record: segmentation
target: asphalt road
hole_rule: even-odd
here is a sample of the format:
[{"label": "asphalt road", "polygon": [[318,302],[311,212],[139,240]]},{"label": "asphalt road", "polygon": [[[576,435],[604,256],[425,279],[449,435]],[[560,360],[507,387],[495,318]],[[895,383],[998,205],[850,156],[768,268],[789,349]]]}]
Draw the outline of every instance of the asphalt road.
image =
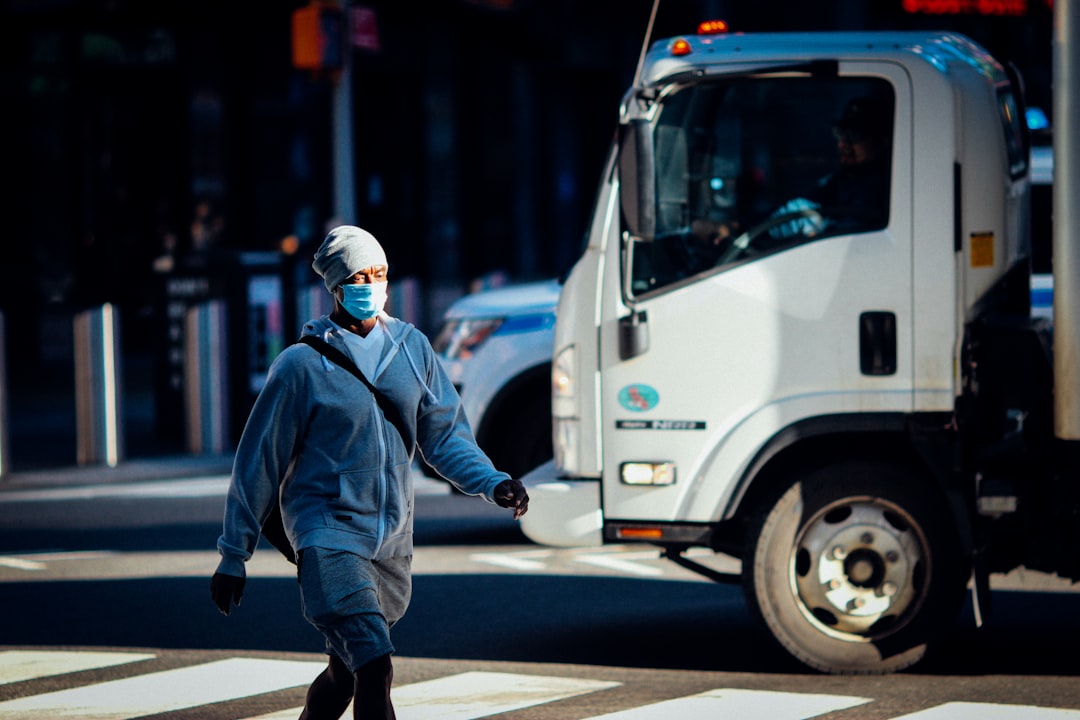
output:
[{"label": "asphalt road", "polygon": [[[969,607],[930,659],[913,671],[877,678],[825,677],[806,672],[786,659],[750,621],[739,587],[709,583],[642,547],[550,549],[529,544],[505,510],[428,485],[417,499],[417,543],[413,603],[393,633],[397,652],[395,688],[432,682],[444,677],[523,678],[556,677],[616,684],[499,715],[509,720],[580,719],[694,696],[696,702],[772,702],[748,717],[904,718],[920,712],[919,718],[990,717],[983,706],[1023,709],[1024,720],[1054,708],[1054,718],[1080,718],[1080,594],[1065,591],[1058,581],[1031,573],[998,579],[992,623],[974,630]],[[322,640],[302,619],[293,568],[267,546],[256,554],[243,604],[227,619],[208,600],[207,581],[217,561],[213,547],[220,527],[221,479],[69,488],[0,489],[0,719],[25,716],[4,707],[61,688],[138,675],[136,669],[168,671],[235,659],[320,664]],[[78,654],[105,649],[147,653],[154,659],[102,670],[3,683],[3,654],[43,650]],[[292,687],[194,710],[171,710],[160,717],[245,718],[302,703],[302,687]],[[809,716],[803,696],[865,699],[856,706],[835,705]],[[774,704],[786,697],[775,693],[796,693],[801,714],[785,716]],[[721,688],[755,694],[698,697]],[[1040,593],[1005,590],[1018,584],[1042,585]],[[677,713],[681,720],[716,716]]]}]

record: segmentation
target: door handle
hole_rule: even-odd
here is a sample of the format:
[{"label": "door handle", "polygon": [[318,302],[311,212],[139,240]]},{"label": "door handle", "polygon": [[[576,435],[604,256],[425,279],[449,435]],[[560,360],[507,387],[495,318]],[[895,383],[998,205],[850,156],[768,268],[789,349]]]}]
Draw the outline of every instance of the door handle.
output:
[{"label": "door handle", "polygon": [[649,344],[649,335],[646,311],[634,311],[629,315],[619,319],[619,352],[620,360],[627,360],[642,354],[648,350]]}]

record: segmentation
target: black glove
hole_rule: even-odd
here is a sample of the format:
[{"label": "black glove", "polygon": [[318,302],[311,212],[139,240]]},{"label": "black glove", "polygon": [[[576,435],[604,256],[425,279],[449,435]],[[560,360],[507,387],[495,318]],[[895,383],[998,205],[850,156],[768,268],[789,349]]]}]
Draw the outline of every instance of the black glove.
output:
[{"label": "black glove", "polygon": [[210,583],[210,592],[213,600],[222,614],[229,616],[231,609],[231,604],[240,605],[245,585],[246,578],[216,572],[212,577]]},{"label": "black glove", "polygon": [[528,493],[520,480],[510,479],[502,482],[494,489],[493,495],[496,505],[505,508],[512,508],[514,512],[513,516],[516,520],[527,512],[529,499]]}]

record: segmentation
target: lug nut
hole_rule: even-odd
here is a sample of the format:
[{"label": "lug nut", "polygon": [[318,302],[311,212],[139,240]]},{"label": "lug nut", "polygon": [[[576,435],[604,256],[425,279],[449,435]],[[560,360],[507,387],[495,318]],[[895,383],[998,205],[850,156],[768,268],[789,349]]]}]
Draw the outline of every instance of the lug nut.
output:
[{"label": "lug nut", "polygon": [[847,555],[846,550],[841,546],[836,546],[832,551],[832,557],[836,560],[844,560]]}]

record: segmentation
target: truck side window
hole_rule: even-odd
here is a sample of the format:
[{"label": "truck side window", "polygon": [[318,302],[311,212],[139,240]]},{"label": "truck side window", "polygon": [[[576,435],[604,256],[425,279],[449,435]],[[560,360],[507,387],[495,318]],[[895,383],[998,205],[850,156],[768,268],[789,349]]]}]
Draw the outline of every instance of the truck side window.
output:
[{"label": "truck side window", "polygon": [[687,85],[665,96],[654,135],[656,166],[656,239],[635,247],[631,280],[633,294],[647,293],[686,279],[829,236],[880,230],[888,224],[894,105],[892,85],[879,78],[804,76],[745,77]]},{"label": "truck side window", "polygon": [[1024,120],[1016,97],[1008,85],[998,89],[998,103],[1003,128],[1005,135],[1009,166],[1010,178],[1018,178],[1027,171],[1028,165],[1029,147],[1025,133]]}]

